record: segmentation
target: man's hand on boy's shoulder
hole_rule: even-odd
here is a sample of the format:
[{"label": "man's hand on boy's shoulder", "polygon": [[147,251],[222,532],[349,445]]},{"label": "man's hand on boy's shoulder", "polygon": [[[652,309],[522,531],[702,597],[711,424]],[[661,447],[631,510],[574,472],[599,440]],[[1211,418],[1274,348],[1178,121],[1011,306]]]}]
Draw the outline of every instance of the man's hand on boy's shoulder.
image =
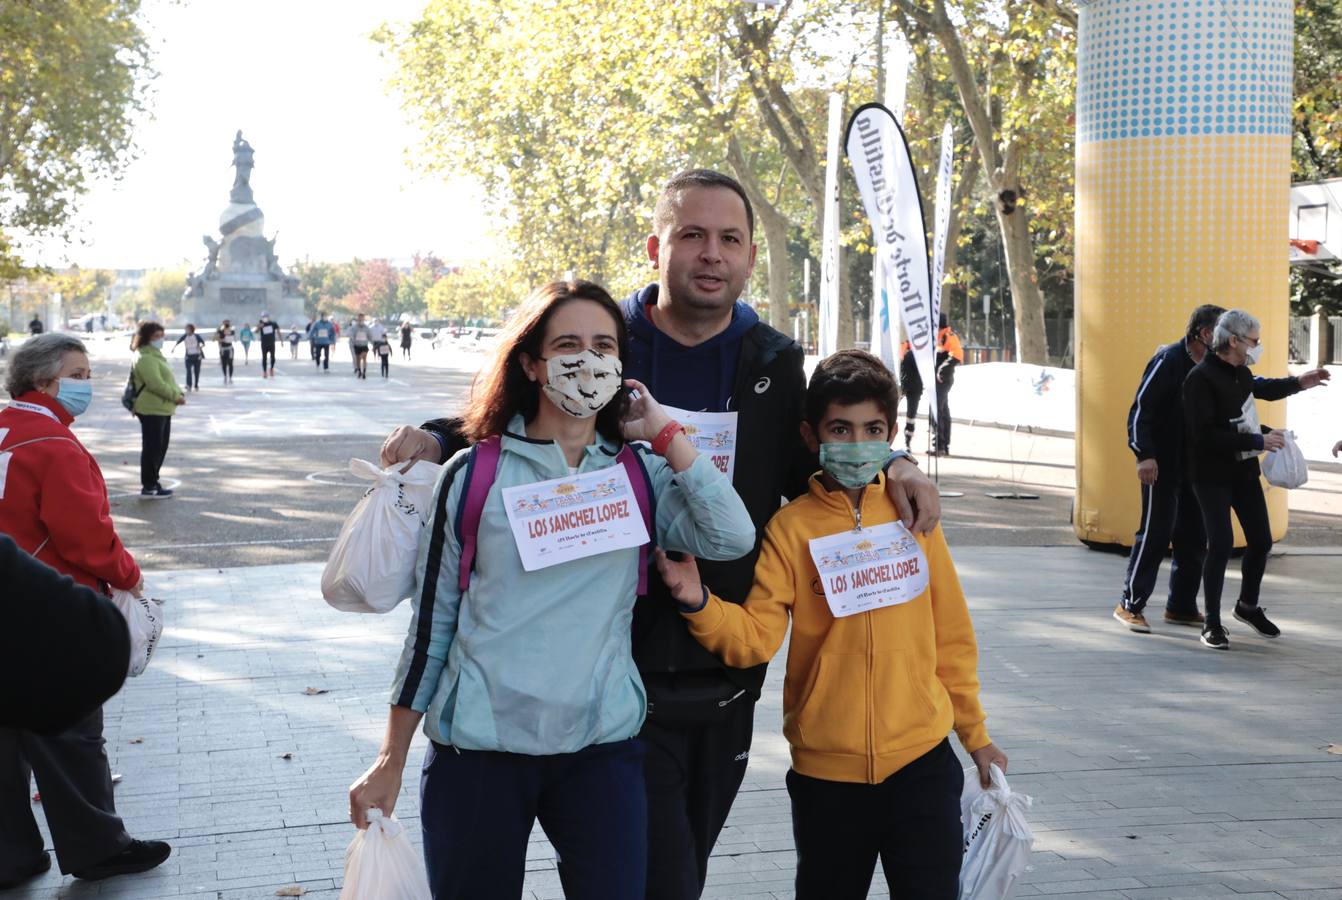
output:
[{"label": "man's hand on boy's shoulder", "polygon": [[977,768],[981,787],[986,789],[992,786],[990,771],[990,765],[995,764],[1006,775],[1008,762],[1007,756],[993,742],[969,754]]},{"label": "man's hand on boy's shoulder", "polygon": [[929,535],[938,525],[941,513],[939,493],[935,484],[922,473],[914,462],[905,457],[901,457],[891,462],[886,470],[888,493],[898,510],[901,521],[915,533]]}]

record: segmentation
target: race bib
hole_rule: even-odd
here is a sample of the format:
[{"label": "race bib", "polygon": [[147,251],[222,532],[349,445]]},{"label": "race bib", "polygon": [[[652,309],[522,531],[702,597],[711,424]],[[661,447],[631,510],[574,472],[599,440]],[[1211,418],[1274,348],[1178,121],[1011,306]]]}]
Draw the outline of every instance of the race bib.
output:
[{"label": "race bib", "polygon": [[828,605],[836,618],[908,602],[925,592],[929,582],[927,559],[921,548],[905,526],[899,521],[813,539],[809,542],[810,552],[817,569]]},{"label": "race bib", "polygon": [[738,412],[696,412],[665,406],[664,408],[669,415],[684,426],[686,437],[701,455],[708,456],[714,464],[730,481],[734,474],[738,421]]},{"label": "race bib", "polygon": [[641,547],[650,539],[625,466],[616,464],[597,471],[575,474],[537,483],[502,489],[506,512],[524,569],[533,571],[569,561],[621,549]]}]

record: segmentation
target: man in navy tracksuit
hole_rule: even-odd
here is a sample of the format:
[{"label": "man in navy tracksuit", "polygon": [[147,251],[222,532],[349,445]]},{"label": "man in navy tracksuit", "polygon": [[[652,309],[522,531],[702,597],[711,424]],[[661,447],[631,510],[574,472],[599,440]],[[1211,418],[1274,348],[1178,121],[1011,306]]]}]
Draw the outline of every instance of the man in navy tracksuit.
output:
[{"label": "man in navy tracksuit", "polygon": [[[687,412],[735,413],[735,460],[733,483],[757,530],[753,552],[733,562],[698,562],[704,583],[723,600],[742,604],[750,590],[764,528],[785,497],[800,496],[819,463],[800,438],[805,392],[802,348],[764,322],[739,298],[754,262],[753,215],[743,187],[728,177],[705,169],[680,173],[667,184],[657,205],[646,252],[660,278],[621,303],[630,332],[630,348],[623,375],[643,382],[662,405]],[[710,852],[727,818],[749,762],[755,708],[766,667],[728,668],[691,635],[676,602],[653,568],[647,593],[635,606],[631,648],[647,693],[647,718],[639,735],[646,749],[645,772],[648,807],[647,897],[657,900],[695,900],[703,890]],[[441,462],[463,443],[452,420],[434,420],[417,429],[397,428],[381,449],[384,466],[417,458]],[[935,488],[908,460],[889,464],[891,495],[915,531],[930,531],[941,513]]]},{"label": "man in navy tracksuit", "polygon": [[1165,622],[1201,628],[1204,618],[1197,610],[1197,596],[1206,549],[1206,538],[1200,509],[1184,474],[1184,426],[1182,387],[1187,375],[1206,355],[1217,319],[1225,310],[1214,305],[1201,305],[1191,313],[1184,339],[1161,348],[1147,364],[1128,417],[1128,445],[1137,457],[1137,473],[1142,492],[1141,524],[1135,536],[1121,598],[1112,616],[1134,632],[1149,633],[1150,628],[1143,611],[1155,585],[1166,549],[1173,543],[1173,558],[1164,618]]}]

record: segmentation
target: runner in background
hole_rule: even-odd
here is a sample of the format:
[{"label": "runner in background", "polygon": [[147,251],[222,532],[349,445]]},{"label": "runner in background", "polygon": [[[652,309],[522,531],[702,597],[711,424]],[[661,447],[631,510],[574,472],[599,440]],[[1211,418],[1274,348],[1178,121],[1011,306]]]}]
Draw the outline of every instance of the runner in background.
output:
[{"label": "runner in background", "polygon": [[249,351],[250,345],[254,339],[254,335],[249,323],[244,323],[238,335],[238,338],[242,345],[244,350],[244,365],[249,365]]},{"label": "runner in background", "polygon": [[261,359],[263,378],[273,378],[276,358],[276,347],[280,334],[280,326],[272,320],[267,312],[263,312],[257,329],[261,346]]},{"label": "runner in background", "polygon": [[216,331],[216,340],[219,346],[219,357],[225,385],[232,383],[234,368],[234,354],[235,332],[229,319],[224,319]]},{"label": "runner in background", "polygon": [[376,352],[380,362],[380,367],[381,375],[384,379],[389,377],[389,362],[391,354],[391,349],[389,341],[383,340],[382,342],[375,344]]},{"label": "runner in background", "polygon": [[313,363],[324,371],[329,371],[331,346],[338,340],[338,331],[334,322],[328,320],[326,312],[321,312],[318,320],[311,326],[310,337],[313,347]]},{"label": "runner in background", "polygon": [[188,323],[185,327],[185,333],[175,342],[173,352],[179,344],[186,344],[184,349],[187,391],[199,391],[200,376],[204,352],[205,341],[196,331],[194,324]]},{"label": "runner in background", "polygon": [[360,312],[351,327],[349,337],[351,352],[354,362],[354,372],[359,379],[366,379],[367,356],[372,339],[370,326],[366,322],[365,315]]},{"label": "runner in background", "polygon": [[937,351],[935,360],[937,413],[936,420],[937,430],[934,453],[938,455],[950,455],[951,416],[948,400],[949,394],[954,382],[954,368],[964,362],[964,354],[959,337],[949,326],[946,312],[941,312],[939,320],[939,329],[937,339]]},{"label": "runner in background", "polygon": [[292,360],[297,360],[298,356],[298,347],[302,337],[296,326],[291,329],[287,336],[290,345],[291,357]]},{"label": "runner in background", "polygon": [[923,392],[923,383],[917,367],[916,356],[910,352],[911,344],[907,340],[901,343],[899,351],[899,377],[900,387],[905,399],[905,418],[904,437],[906,450],[912,451],[912,441],[916,426],[916,415]]},{"label": "runner in background", "polygon": [[[371,322],[369,326],[371,349],[373,356],[382,357],[381,347],[386,344],[389,350],[388,335],[388,331],[386,327],[380,320],[375,318]],[[383,376],[387,374],[384,367]]]},{"label": "runner in background", "polygon": [[410,360],[411,356],[411,349],[413,338],[413,325],[409,322],[404,322],[400,328],[400,346],[405,360]]}]

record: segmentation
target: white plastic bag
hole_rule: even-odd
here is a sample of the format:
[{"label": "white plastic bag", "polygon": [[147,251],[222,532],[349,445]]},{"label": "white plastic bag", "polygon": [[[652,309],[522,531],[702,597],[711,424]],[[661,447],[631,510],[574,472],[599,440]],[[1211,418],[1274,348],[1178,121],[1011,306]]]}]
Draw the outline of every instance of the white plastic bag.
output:
[{"label": "white plastic bag", "polygon": [[328,559],[321,581],[322,594],[331,606],[344,611],[386,613],[412,594],[415,587],[415,568],[420,532],[430,518],[433,489],[442,466],[422,461],[416,462],[407,473],[400,473],[403,463],[384,470],[365,460],[351,459],[349,465],[352,474],[375,482],[373,487],[361,498],[344,524]]},{"label": "white plastic bag", "polygon": [[369,828],[357,832],[347,849],[343,887],[338,900],[432,900],[422,857],[410,842],[400,822],[393,816],[385,819],[379,809],[368,809]]},{"label": "white plastic bag", "polygon": [[164,625],[163,609],[159,601],[146,598],[137,598],[130,592],[114,588],[111,599],[127,621],[131,640],[130,664],[128,675],[132,677],[142,674],[148,665],[162,633]]},{"label": "white plastic bag", "polygon": [[960,900],[1011,900],[1030,859],[1034,836],[1023,814],[1032,804],[1031,797],[1011,791],[1001,770],[995,764],[990,767],[992,786],[985,791],[980,785],[977,767],[967,768],[962,795],[962,820],[965,832],[965,852],[961,870]]},{"label": "white plastic bag", "polygon": [[1299,488],[1308,481],[1308,464],[1295,439],[1294,432],[1284,431],[1285,445],[1281,450],[1268,452],[1262,462],[1262,473],[1270,484],[1287,489]]}]

